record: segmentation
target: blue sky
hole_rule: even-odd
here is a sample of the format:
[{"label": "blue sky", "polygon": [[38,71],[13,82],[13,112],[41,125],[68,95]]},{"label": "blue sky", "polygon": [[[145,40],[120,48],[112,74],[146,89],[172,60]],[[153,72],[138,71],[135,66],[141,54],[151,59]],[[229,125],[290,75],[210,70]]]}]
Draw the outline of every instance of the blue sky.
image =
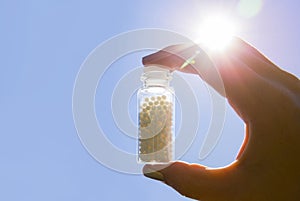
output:
[{"label": "blue sky", "polygon": [[[82,145],[77,135],[72,116],[72,96],[75,79],[81,64],[90,52],[102,42],[122,32],[145,28],[161,28],[171,30],[190,37],[195,37],[198,23],[206,13],[213,13],[215,9],[226,11],[236,18],[240,25],[238,35],[254,45],[278,65],[300,77],[300,71],[300,41],[299,2],[294,0],[280,1],[265,0],[260,10],[255,16],[248,18],[239,15],[236,8],[238,1],[195,1],[166,0],[140,1],[136,0],[128,1],[113,0],[107,1],[44,1],[1,0],[0,5],[0,69],[0,121],[1,129],[0,152],[0,200],[70,200],[74,201],[85,200],[89,201],[110,200],[190,200],[181,196],[172,189],[142,176],[119,173],[103,166],[91,157]],[[191,148],[182,159],[191,162],[196,162],[213,167],[224,166],[233,161],[243,138],[243,124],[229,107],[223,134],[217,146],[209,156],[200,162],[197,158],[206,127],[200,127],[199,135]],[[209,102],[207,91],[200,80],[192,79],[190,83],[200,99],[199,106],[204,124],[209,121],[210,111],[206,106]],[[114,126],[108,126],[104,129],[117,132],[111,134],[110,139],[117,145],[128,151],[133,150],[134,140],[124,139]],[[142,52],[126,57],[115,65],[123,66],[127,70],[141,65],[141,57],[148,52]],[[101,119],[101,107],[97,107],[97,113]],[[108,75],[113,79],[115,75],[113,70]]]}]

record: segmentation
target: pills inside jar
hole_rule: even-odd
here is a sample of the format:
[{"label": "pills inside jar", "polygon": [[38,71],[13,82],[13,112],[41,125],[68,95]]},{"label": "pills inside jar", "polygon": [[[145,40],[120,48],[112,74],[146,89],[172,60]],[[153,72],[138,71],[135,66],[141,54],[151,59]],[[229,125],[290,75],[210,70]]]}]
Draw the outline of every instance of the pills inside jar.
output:
[{"label": "pills inside jar", "polygon": [[172,126],[173,116],[173,106],[172,101],[168,100],[168,97],[164,95],[157,95],[155,96],[147,97],[143,99],[140,105],[139,112],[139,148],[138,146],[140,160],[147,162],[169,162],[173,157],[172,145],[173,137],[173,130]]}]

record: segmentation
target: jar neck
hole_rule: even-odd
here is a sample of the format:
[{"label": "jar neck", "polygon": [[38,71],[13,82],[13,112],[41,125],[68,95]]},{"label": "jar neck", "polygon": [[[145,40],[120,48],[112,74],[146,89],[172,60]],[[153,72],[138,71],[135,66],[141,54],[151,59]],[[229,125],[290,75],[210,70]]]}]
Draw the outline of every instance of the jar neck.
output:
[{"label": "jar neck", "polygon": [[168,87],[171,79],[172,79],[172,74],[169,70],[157,67],[153,66],[155,67],[144,67],[144,72],[142,76],[141,77],[142,82],[143,80],[144,87],[157,86],[164,87]]},{"label": "jar neck", "polygon": [[150,86],[157,87],[169,87],[170,83],[169,80],[158,79],[148,78],[149,79],[145,79],[143,85],[145,87],[152,87]]}]

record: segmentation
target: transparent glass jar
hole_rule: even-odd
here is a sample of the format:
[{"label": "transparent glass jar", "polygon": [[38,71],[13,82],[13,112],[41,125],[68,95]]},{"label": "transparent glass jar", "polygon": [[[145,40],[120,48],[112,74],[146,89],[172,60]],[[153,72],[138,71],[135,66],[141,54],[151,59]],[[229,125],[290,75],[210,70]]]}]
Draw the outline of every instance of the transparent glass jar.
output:
[{"label": "transparent glass jar", "polygon": [[143,85],[138,92],[138,162],[143,163],[165,163],[174,160],[174,152],[175,110],[175,96],[173,88],[169,86],[170,81],[172,78],[172,74],[169,70],[153,66],[144,67],[144,72],[141,78]]}]

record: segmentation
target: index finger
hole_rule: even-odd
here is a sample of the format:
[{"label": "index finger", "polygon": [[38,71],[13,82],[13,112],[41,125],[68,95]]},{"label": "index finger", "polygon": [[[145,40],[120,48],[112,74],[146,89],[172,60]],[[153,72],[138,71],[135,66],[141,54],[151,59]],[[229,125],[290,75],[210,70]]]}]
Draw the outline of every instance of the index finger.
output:
[{"label": "index finger", "polygon": [[[143,59],[144,65],[159,65],[174,70],[197,74],[217,91],[222,95],[226,97],[237,112],[245,121],[256,116],[268,103],[264,99],[265,94],[272,93],[273,89],[265,78],[261,76],[250,67],[249,67],[246,59],[240,59],[239,49],[234,49],[218,53],[213,53],[208,56],[198,45],[194,44],[192,45],[177,45],[168,47],[158,52],[144,58]],[[179,68],[185,61],[193,55],[197,51],[201,51],[195,58],[193,64],[188,65],[183,69]],[[233,45],[239,45],[234,43],[240,43],[240,41],[233,41]]]}]

